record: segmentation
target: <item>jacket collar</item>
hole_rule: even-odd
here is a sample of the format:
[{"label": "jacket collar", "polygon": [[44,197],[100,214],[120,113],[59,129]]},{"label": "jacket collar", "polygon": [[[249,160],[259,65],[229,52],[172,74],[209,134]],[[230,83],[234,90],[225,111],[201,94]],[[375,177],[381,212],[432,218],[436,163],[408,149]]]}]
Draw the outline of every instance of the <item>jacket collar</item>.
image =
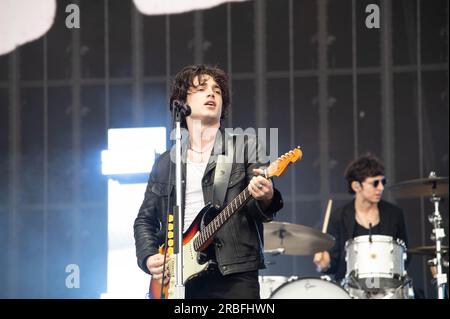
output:
[{"label": "jacket collar", "polygon": [[349,239],[353,237],[353,232],[355,225],[355,218],[356,214],[355,207],[355,199],[353,199],[347,206],[343,213],[344,214],[343,219],[344,219],[345,231],[345,235],[346,239]]},{"label": "jacket collar", "polygon": [[216,167],[217,161],[218,156],[221,155],[225,154],[225,145],[229,137],[230,137],[228,133],[227,134],[221,125],[218,130],[215,139],[214,147],[211,151],[210,158],[205,170],[204,175],[205,176]]}]

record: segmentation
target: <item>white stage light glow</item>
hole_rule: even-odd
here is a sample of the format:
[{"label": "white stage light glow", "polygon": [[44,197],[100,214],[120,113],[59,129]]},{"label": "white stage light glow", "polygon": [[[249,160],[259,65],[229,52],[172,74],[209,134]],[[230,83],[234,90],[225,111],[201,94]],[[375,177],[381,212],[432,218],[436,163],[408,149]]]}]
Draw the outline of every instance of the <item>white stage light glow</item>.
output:
[{"label": "white stage light glow", "polygon": [[166,150],[166,129],[162,127],[144,128],[110,129],[108,133],[108,150],[102,151],[102,171],[104,175],[109,175],[108,184],[108,250],[107,291],[100,297],[106,299],[126,299],[130,298],[137,299],[145,298],[149,288],[150,276],[143,272],[137,265],[134,241],[133,224],[143,199],[146,186],[146,180],[141,182],[125,183],[119,178],[123,175],[129,175],[140,173],[148,173],[152,167],[155,159],[155,154],[160,154]]}]

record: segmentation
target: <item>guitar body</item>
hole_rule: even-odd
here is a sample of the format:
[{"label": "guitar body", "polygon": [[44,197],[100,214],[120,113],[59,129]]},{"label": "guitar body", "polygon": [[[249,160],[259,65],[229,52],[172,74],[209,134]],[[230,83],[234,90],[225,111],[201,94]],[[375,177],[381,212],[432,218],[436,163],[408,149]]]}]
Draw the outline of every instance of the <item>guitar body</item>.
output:
[{"label": "guitar body", "polygon": [[[199,275],[201,273],[209,266],[207,254],[203,252],[196,252],[193,245],[194,240],[199,236],[200,232],[219,211],[210,205],[208,205],[203,208],[183,235],[183,284]],[[151,299],[170,299],[174,298],[176,280],[175,276],[176,264],[176,255],[168,255],[169,283],[164,286],[163,291],[164,296],[161,296],[161,285],[159,281],[151,279],[149,293]],[[165,254],[165,247],[161,246],[159,250],[161,254]]]}]

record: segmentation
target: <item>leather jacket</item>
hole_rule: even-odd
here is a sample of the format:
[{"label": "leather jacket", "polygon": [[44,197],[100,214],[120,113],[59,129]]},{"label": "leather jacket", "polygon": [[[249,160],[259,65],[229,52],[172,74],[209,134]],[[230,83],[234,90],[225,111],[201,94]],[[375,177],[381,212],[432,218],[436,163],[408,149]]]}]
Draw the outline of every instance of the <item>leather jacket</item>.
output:
[{"label": "leather jacket", "polygon": [[[212,244],[219,270],[223,275],[247,271],[253,271],[264,267],[263,242],[263,223],[273,220],[275,214],[284,206],[280,192],[274,188],[274,194],[271,204],[263,211],[259,205],[258,201],[252,198],[219,229]],[[170,209],[175,205],[175,163],[170,158],[170,152],[166,151],[156,160],[150,175],[143,202],[134,223],[134,231],[137,259],[139,267],[148,274],[146,263],[148,257],[157,253],[165,238],[168,194],[170,194]],[[240,139],[241,143],[235,142],[235,153],[224,201],[224,205],[231,201],[246,187],[253,176],[253,169],[268,164],[266,156],[259,156],[262,154],[266,155],[265,150],[256,137],[251,135],[245,135],[246,139]],[[211,153],[211,158],[205,170],[202,180],[202,188],[205,203],[212,202],[214,177],[217,155],[225,153],[224,140],[227,133],[221,128],[216,136],[215,145]],[[183,199],[185,193],[186,161],[183,160],[182,173]],[[186,137],[182,147],[183,158],[186,159]],[[243,155],[243,161],[238,159],[238,154]],[[169,182],[169,169],[172,165]]]}]

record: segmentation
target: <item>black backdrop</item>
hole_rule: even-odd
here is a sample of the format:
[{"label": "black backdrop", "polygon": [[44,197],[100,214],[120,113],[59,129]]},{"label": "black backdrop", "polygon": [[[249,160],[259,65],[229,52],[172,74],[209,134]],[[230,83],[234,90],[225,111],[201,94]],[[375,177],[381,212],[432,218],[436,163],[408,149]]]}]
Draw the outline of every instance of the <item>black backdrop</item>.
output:
[{"label": "black backdrop", "polygon": [[[278,128],[280,154],[297,145],[301,145],[305,154],[303,161],[276,183],[284,195],[285,208],[278,216],[280,220],[321,228],[327,198],[333,198],[335,208],[349,199],[343,177],[344,166],[353,158],[370,150],[385,162],[390,183],[426,176],[432,169],[442,176],[448,176],[448,1],[381,0],[259,0],[223,5],[207,10],[167,16],[146,16],[139,14],[130,0],[82,0],[77,1],[58,1],[56,22],[44,37],[27,44],[0,58],[0,214],[0,297],[31,298],[96,298],[106,289],[107,213],[107,183],[100,170],[100,151],[106,148],[106,132],[108,128],[169,125],[167,88],[173,75],[184,65],[199,62],[217,64],[230,73],[233,95],[232,110],[226,126]],[[386,194],[387,198],[398,203],[405,211],[411,247],[430,244],[430,227],[426,218],[432,208],[427,199],[398,200]],[[310,257],[280,256],[263,274],[278,275],[317,276]],[[424,257],[415,257],[409,270],[416,288],[430,298],[434,295]],[[83,284],[80,289],[65,289],[65,265],[77,262],[82,270]],[[67,29],[65,7],[71,3],[79,4],[81,14],[81,29]],[[372,3],[381,7],[381,29],[367,29],[365,7]],[[448,234],[448,201],[443,206],[445,229]]]}]

